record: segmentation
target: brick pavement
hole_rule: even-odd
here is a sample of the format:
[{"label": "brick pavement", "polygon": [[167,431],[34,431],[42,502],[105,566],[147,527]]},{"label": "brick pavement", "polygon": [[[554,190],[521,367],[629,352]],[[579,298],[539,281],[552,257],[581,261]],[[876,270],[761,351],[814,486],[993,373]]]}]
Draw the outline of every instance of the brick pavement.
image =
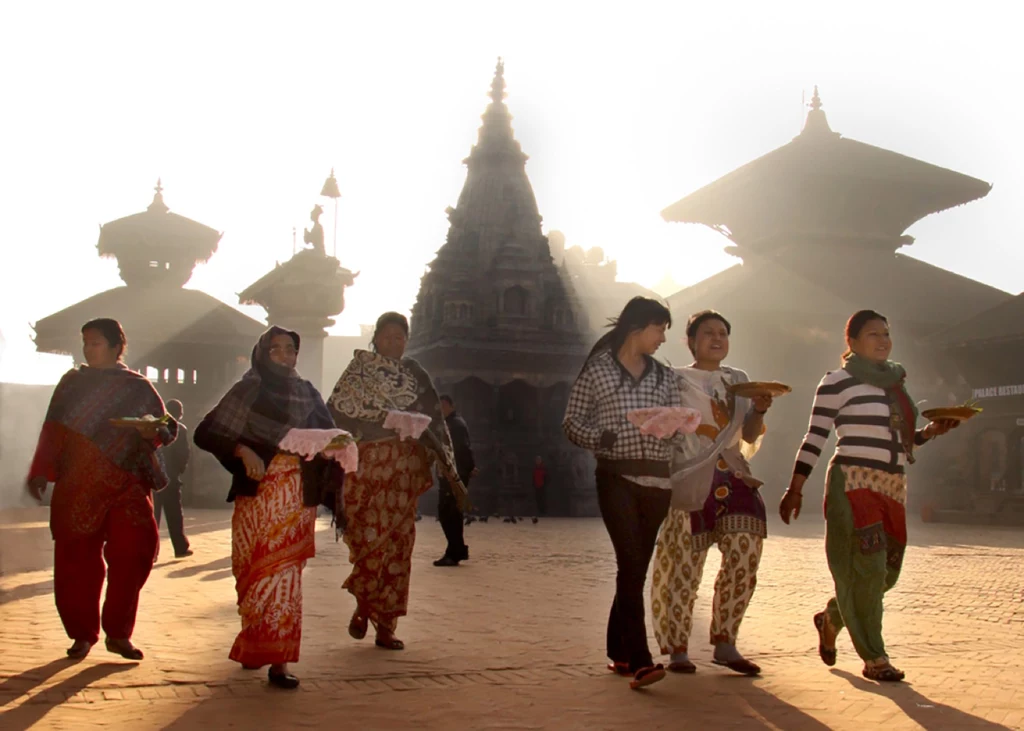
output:
[{"label": "brick pavement", "polygon": [[[201,511],[187,516],[196,556],[182,562],[162,558],[143,594],[135,640],[148,656],[140,665],[126,662],[98,648],[81,664],[61,659],[68,643],[52,603],[51,552],[44,508],[0,513],[4,575],[0,580],[0,728],[196,728],[341,726],[348,728],[524,729],[625,728],[639,720],[648,728],[677,728],[700,724],[714,728],[805,729],[883,727],[887,729],[1024,728],[1024,578],[1024,532],[1004,529],[913,525],[903,579],[887,601],[886,634],[894,661],[908,672],[908,684],[884,688],[859,677],[860,664],[844,635],[838,666],[830,671],[817,660],[811,616],[828,598],[821,525],[808,520],[793,529],[773,524],[757,593],[741,635],[741,648],[765,668],[762,679],[740,679],[710,665],[710,648],[703,646],[715,570],[706,571],[694,640],[698,675],[670,678],[646,692],[633,693],[603,670],[604,621],[613,589],[614,563],[602,525],[597,520],[545,520],[538,524],[475,524],[466,530],[473,560],[456,569],[437,569],[429,564],[442,550],[441,528],[429,517],[419,524],[410,614],[398,628],[409,649],[393,654],[347,638],[346,627],[354,602],[338,588],[348,572],[344,550],[324,521],[317,536],[318,556],[306,567],[303,660],[294,667],[304,684],[293,694],[267,687],[264,673],[245,672],[225,657],[238,627],[229,557],[229,512]],[[172,554],[165,535],[161,556]]]}]

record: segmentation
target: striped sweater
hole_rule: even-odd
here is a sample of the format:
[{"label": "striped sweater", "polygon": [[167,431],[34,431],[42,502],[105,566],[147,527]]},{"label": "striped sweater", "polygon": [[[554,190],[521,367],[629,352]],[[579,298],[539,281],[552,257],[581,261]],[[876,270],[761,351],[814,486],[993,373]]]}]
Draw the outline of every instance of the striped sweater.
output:
[{"label": "striped sweater", "polygon": [[[809,476],[820,457],[833,426],[837,434],[837,445],[833,463],[873,468],[891,473],[904,473],[906,456],[898,435],[891,427],[889,399],[883,389],[863,383],[842,368],[826,374],[818,385],[815,396],[808,431],[797,454],[794,473]],[[919,445],[925,442],[921,430],[917,430],[914,442]]]}]

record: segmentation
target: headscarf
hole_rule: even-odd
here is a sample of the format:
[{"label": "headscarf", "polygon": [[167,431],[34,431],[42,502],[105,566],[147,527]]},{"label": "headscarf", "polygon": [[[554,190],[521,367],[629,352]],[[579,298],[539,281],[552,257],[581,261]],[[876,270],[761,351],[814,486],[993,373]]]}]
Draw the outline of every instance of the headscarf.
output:
[{"label": "headscarf", "polygon": [[431,422],[418,439],[437,462],[442,475],[453,487],[457,495],[466,493],[457,472],[450,435],[441,412],[439,397],[428,373],[414,360],[409,358],[398,360],[364,350],[356,350],[353,359],[340,378],[327,402],[337,427],[350,432],[361,442],[395,439],[398,435],[392,430],[383,428],[383,424],[389,410],[409,411],[430,416]]},{"label": "headscarf", "polygon": [[321,396],[313,384],[301,377],[296,370],[273,362],[270,357],[271,341],[277,335],[288,335],[299,349],[300,339],[297,333],[272,325],[258,340],[252,351],[250,368],[205,418],[210,422],[210,434],[236,442],[244,440],[270,447],[276,447],[291,428],[334,428],[334,423]]},{"label": "headscarf", "polygon": [[167,485],[167,477],[154,447],[173,442],[179,426],[170,418],[165,426],[169,432],[158,437],[160,443],[149,448],[135,429],[112,426],[111,418],[138,418],[148,415],[161,419],[165,413],[164,403],[152,384],[141,374],[118,362],[113,368],[98,369],[83,365],[66,373],[55,388],[46,416],[46,423],[55,423],[90,440],[114,464],[133,475],[149,487],[159,490]]},{"label": "headscarf", "polygon": [[909,463],[913,463],[915,459],[913,453],[918,410],[905,387],[906,371],[902,365],[894,361],[874,362],[853,353],[847,353],[843,359],[843,367],[851,376],[864,383],[884,390],[889,400],[890,416],[890,427],[899,437]]}]

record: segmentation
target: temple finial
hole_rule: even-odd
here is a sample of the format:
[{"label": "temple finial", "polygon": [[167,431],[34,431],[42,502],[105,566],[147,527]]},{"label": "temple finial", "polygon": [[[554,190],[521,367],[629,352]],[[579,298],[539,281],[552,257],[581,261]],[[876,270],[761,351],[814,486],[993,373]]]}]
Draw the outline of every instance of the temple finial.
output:
[{"label": "temple finial", "polygon": [[170,210],[163,200],[162,193],[163,189],[161,180],[159,177],[157,183],[154,189],[155,192],[153,200],[147,210],[159,212],[167,212]]},{"label": "temple finial", "polygon": [[808,106],[813,110],[818,110],[822,108],[822,104],[819,93],[818,87],[819,86],[815,85],[813,94],[811,102]]},{"label": "temple finial", "polygon": [[505,88],[505,83],[503,75],[504,69],[504,63],[502,57],[498,57],[494,78],[492,82],[490,96],[494,103],[502,103],[506,97]]}]

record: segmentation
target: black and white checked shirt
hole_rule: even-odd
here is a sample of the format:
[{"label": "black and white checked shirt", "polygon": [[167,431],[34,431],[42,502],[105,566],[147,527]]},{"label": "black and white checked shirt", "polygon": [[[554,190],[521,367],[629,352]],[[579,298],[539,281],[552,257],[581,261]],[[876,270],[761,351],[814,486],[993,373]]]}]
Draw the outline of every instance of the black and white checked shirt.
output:
[{"label": "black and white checked shirt", "polygon": [[[638,382],[613,356],[610,351],[605,351],[589,361],[571,389],[563,424],[563,431],[573,443],[592,452],[599,458],[614,460],[642,460],[669,462],[672,442],[641,433],[638,428],[628,421],[627,413],[634,409],[682,405],[677,380],[670,369],[651,359],[647,370]],[[601,435],[607,430],[618,437],[610,449],[600,447]]]}]

